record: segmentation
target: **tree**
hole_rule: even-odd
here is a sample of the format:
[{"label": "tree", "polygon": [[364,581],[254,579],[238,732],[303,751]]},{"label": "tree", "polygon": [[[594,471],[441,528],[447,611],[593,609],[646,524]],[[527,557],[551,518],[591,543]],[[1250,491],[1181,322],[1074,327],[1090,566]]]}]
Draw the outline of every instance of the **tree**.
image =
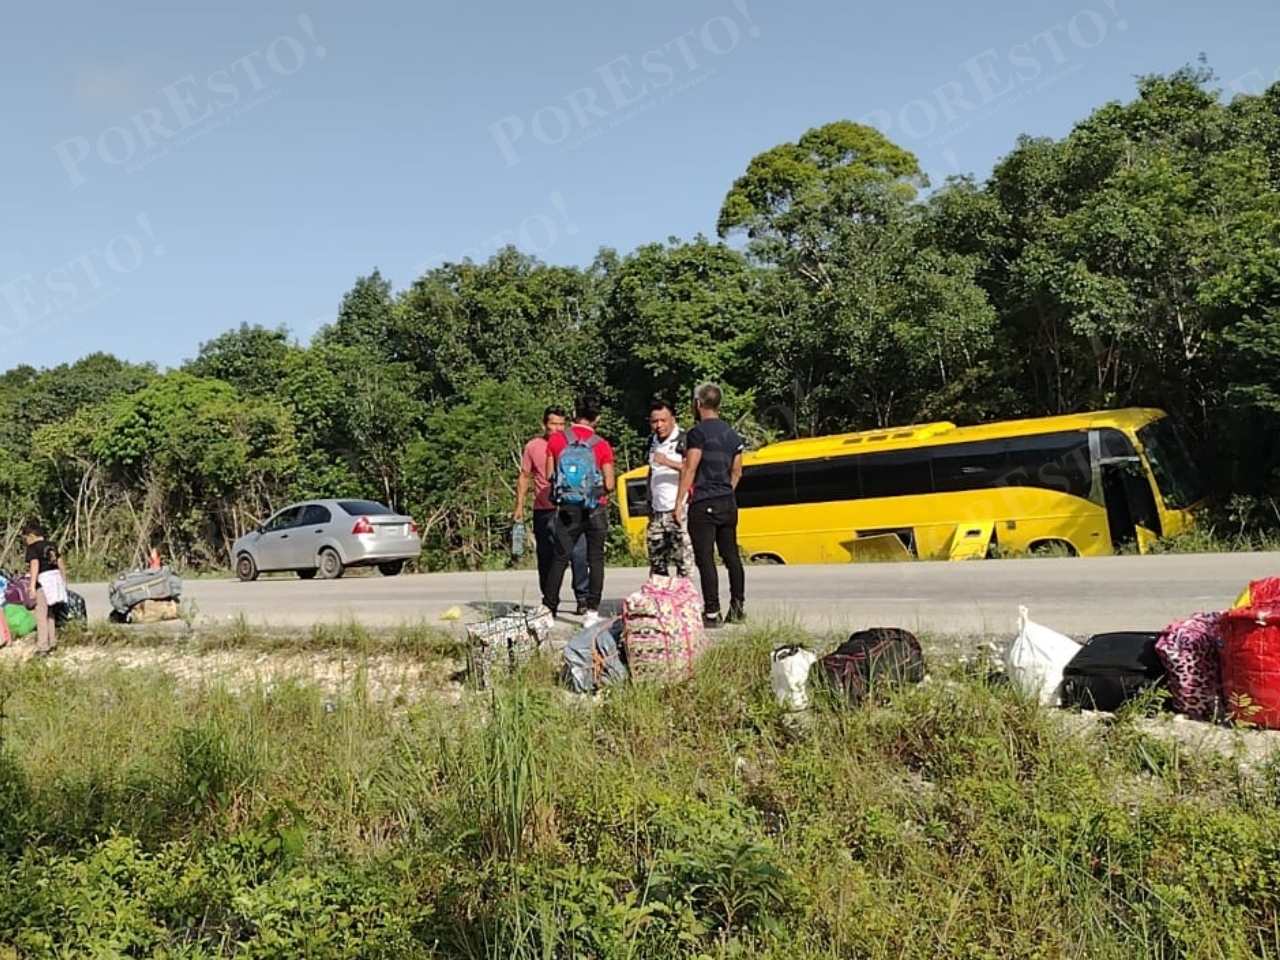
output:
[{"label": "tree", "polygon": [[742,254],[698,236],[692,243],[646,244],[617,264],[611,276],[602,311],[608,381],[616,386],[619,413],[638,429],[647,430],[648,402],[659,395],[676,403],[690,396],[698,382],[713,380],[733,384],[749,382],[754,365],[761,305],[761,270],[750,266]]},{"label": "tree", "polygon": [[577,268],[549,267],[509,246],[495,254],[486,264],[443,264],[415,282],[397,303],[396,357],[412,364],[422,377],[427,401],[457,401],[483,381],[494,379],[526,384],[543,384],[552,389],[574,386],[585,376],[601,376],[594,344],[595,329],[590,320],[596,306],[592,280]]},{"label": "tree", "polygon": [[239,327],[201,345],[196,359],[185,365],[188,371],[198,377],[219,379],[236,387],[248,396],[271,396],[278,390],[290,356],[301,351],[291,344],[288,329],[282,326],[272,329],[242,322]]},{"label": "tree", "polygon": [[784,277],[771,286],[773,311],[761,325],[758,372],[764,401],[792,407],[798,430],[811,433],[910,422],[929,411],[928,398],[970,379],[979,355],[990,348],[995,315],[974,280],[979,262],[941,249],[921,258],[920,211],[914,203],[918,188],[928,185],[915,158],[872,128],[844,121],[807,131],[795,144],[782,144],[753,159],[724,200],[718,226],[721,235],[745,231],[754,257],[779,267]]}]

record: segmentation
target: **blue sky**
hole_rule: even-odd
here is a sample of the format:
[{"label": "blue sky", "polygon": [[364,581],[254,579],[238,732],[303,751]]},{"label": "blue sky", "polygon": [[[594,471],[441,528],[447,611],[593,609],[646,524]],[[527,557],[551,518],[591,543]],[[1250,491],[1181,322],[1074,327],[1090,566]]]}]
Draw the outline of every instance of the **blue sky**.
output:
[{"label": "blue sky", "polygon": [[1057,137],[1108,99],[1131,99],[1136,74],[1172,71],[1206,53],[1222,84],[1256,92],[1280,78],[1280,5],[1259,0],[1051,0],[973,4],[904,0],[895,5],[808,0],[654,0],[617,7],[588,2],[435,4],[377,0],[362,4],[301,0],[296,4],[226,0],[200,13],[157,3],[50,2],[6,7],[0,39],[0,100],[6,149],[0,152],[0,370],[22,363],[48,367],[100,350],[167,368],[195,355],[200,343],[244,322],[289,326],[302,342],[331,317],[355,278],[377,267],[400,289],[442,260],[481,259],[507,241],[552,263],[587,264],[602,245],[626,251],[646,242],[713,233],[719,203],[753,155],[837,118],[873,123],[917,156],[936,184],[953,171],[985,175],[1022,133]]}]

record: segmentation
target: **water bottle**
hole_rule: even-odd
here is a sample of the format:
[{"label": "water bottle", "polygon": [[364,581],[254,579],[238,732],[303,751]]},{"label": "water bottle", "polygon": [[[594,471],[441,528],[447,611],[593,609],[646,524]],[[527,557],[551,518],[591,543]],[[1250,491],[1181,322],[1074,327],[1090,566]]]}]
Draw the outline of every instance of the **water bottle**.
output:
[{"label": "water bottle", "polygon": [[513,524],[512,535],[512,552],[513,556],[518,557],[522,556],[524,552],[525,542],[525,526],[522,521],[518,521]]}]

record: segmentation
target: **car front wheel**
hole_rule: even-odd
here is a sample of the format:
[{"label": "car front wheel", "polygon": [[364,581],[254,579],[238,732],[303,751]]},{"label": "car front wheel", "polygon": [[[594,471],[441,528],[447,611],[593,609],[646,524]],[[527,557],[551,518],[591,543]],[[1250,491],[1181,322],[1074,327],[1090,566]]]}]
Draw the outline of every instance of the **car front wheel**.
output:
[{"label": "car front wheel", "polygon": [[251,555],[246,553],[242,553],[237,557],[236,564],[236,574],[239,579],[244,582],[250,582],[256,580],[258,576],[258,569],[256,563]]}]

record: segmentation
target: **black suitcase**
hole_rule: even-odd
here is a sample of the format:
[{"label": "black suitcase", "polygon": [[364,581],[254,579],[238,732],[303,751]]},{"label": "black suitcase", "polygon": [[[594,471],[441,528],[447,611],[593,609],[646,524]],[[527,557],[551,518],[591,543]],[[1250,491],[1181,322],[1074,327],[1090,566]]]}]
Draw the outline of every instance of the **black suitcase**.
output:
[{"label": "black suitcase", "polygon": [[1145,690],[1164,683],[1166,670],[1156,651],[1155,644],[1160,632],[1125,631],[1100,634],[1090,638],[1063,670],[1062,701],[1064,706],[1078,706],[1082,709],[1113,712]]}]

